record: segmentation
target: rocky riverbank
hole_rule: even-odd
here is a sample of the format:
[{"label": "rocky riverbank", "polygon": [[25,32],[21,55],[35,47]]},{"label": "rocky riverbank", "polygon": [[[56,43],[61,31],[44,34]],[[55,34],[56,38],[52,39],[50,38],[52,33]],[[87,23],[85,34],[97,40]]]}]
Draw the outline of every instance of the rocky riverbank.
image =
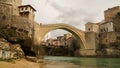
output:
[{"label": "rocky riverbank", "polygon": [[13,44],[4,39],[0,38],[0,59],[19,59],[24,57],[24,53],[22,49],[20,44]]}]

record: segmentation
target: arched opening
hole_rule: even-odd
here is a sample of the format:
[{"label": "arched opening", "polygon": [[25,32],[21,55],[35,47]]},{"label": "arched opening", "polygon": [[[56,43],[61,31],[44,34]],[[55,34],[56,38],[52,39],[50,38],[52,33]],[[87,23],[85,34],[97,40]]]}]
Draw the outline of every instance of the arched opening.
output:
[{"label": "arched opening", "polygon": [[[80,54],[79,55],[79,51],[81,47],[82,46],[83,46],[82,40],[81,39],[79,35],[74,31],[68,28],[53,28],[55,29],[51,29],[46,32],[44,36],[45,37],[47,37],[43,39],[42,45],[45,45],[46,49],[45,47],[45,53],[47,53],[47,55],[63,56],[79,56]],[[54,38],[49,37],[48,34],[51,33],[52,33],[52,37]],[[70,38],[69,36],[69,38],[67,38],[69,34]],[[70,34],[72,35],[70,36],[69,33]]]}]

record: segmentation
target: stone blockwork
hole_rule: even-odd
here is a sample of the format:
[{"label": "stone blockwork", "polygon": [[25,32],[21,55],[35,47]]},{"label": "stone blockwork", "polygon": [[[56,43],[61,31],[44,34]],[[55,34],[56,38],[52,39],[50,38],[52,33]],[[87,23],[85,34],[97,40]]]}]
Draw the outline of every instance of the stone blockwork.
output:
[{"label": "stone blockwork", "polygon": [[106,47],[111,47],[111,44],[116,42],[120,42],[120,32],[110,32],[108,33],[104,33],[100,34],[100,43],[101,41],[100,45],[104,45]]},{"label": "stone blockwork", "polygon": [[91,49],[95,50],[98,49],[99,43],[99,34],[98,34],[94,32],[86,32],[85,35],[86,42],[86,46],[89,47],[86,49]]},{"label": "stone blockwork", "polygon": [[84,49],[80,50],[80,56],[96,56],[97,54],[96,55],[96,50],[94,49]]},{"label": "stone blockwork", "polygon": [[[85,36],[84,31],[78,29],[74,27],[67,24],[59,23],[61,24],[49,24],[45,25],[41,24],[35,24],[34,33],[34,45],[42,45],[40,44],[44,42],[42,42],[43,40],[45,35],[50,31],[58,29],[62,29],[68,31],[72,34],[77,38],[76,41],[77,43],[78,41],[77,46],[78,44],[78,49],[76,50],[74,54],[77,56],[81,53],[79,53],[81,47],[81,49],[86,49],[87,48],[86,45]],[[71,40],[72,39],[67,40],[70,42]],[[57,42],[56,40],[55,42]]]},{"label": "stone blockwork", "polygon": [[112,22],[114,23],[113,26],[114,26],[114,30],[117,32],[120,32],[120,12],[114,17]]},{"label": "stone blockwork", "polygon": [[[78,29],[74,27],[67,24],[59,23],[61,24],[53,24],[41,25],[37,25],[39,24],[35,25],[35,27],[34,40],[35,44],[41,45],[39,44],[44,40],[42,40],[46,34],[50,31],[57,29],[62,29],[68,31],[74,35],[79,41],[79,43],[81,46],[81,48],[86,48],[85,44],[86,46],[86,44],[84,31]],[[38,40],[38,42],[35,41]],[[39,32],[39,30],[40,30],[40,31]]]},{"label": "stone blockwork", "polygon": [[106,21],[112,21],[112,18],[115,17],[118,12],[120,12],[120,6],[115,6],[117,7],[109,8],[107,9],[109,10],[104,11],[104,16]]},{"label": "stone blockwork", "polygon": [[12,15],[19,16],[19,10],[18,6],[21,6],[22,4],[22,0],[11,0],[12,2]]},{"label": "stone blockwork", "polygon": [[0,1],[0,9],[1,7],[0,12],[0,24],[4,25],[2,24],[6,23],[10,23],[11,21],[12,8],[12,5],[9,3]]},{"label": "stone blockwork", "polygon": [[41,30],[43,29],[40,29],[40,26],[42,26],[37,23],[35,23],[34,28],[34,45],[40,45],[42,43],[39,41],[42,41],[41,34],[42,33]]}]

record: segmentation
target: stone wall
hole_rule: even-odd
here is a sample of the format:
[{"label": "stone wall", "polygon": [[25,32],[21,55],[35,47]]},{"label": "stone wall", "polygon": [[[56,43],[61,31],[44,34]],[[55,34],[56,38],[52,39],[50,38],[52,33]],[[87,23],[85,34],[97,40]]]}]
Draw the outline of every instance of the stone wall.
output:
[{"label": "stone wall", "polygon": [[29,31],[31,30],[33,25],[31,25],[29,20],[27,18],[19,16],[12,16],[12,22],[10,24],[11,26],[19,28],[24,30]]},{"label": "stone wall", "polygon": [[99,45],[99,37],[97,33],[93,32],[87,32],[85,33],[86,45],[87,49],[97,49]]},{"label": "stone wall", "polygon": [[32,43],[33,39],[32,41],[33,37],[34,21],[34,13],[31,13],[29,17],[30,17],[32,18],[24,17],[20,16],[19,14],[19,10],[18,6],[22,5],[22,0],[0,0],[0,9],[1,7],[0,12],[0,38],[4,38],[5,39],[11,43],[17,43],[21,44],[24,49],[22,49],[28,52],[29,49],[29,51],[31,50],[31,46],[33,42]]},{"label": "stone wall", "polygon": [[41,34],[40,25],[37,23],[35,23],[34,28],[34,45],[40,45],[41,40],[42,42],[40,35]]},{"label": "stone wall", "polygon": [[109,44],[117,41],[117,34],[119,33],[113,32],[109,32],[107,33],[101,33],[100,36],[100,44],[101,44],[105,45],[109,47],[111,45]]},{"label": "stone wall", "polygon": [[80,50],[80,56],[96,56],[97,54],[96,55],[96,50],[92,49],[82,49],[84,50]]},{"label": "stone wall", "polygon": [[1,7],[0,12],[0,24],[2,25],[6,23],[11,22],[11,18],[12,10],[12,5],[10,4],[5,3],[1,2],[0,3],[0,9]]},{"label": "stone wall", "polygon": [[115,17],[118,12],[120,12],[120,6],[115,6],[117,7],[109,8],[108,10],[104,11],[105,22],[106,21],[112,21],[112,18]]},{"label": "stone wall", "polygon": [[[22,0],[0,0],[0,8],[1,8],[0,12],[0,16],[2,16],[4,15],[6,19],[10,18],[8,19],[10,19],[12,15],[20,16],[19,15],[19,11],[18,6],[22,5]],[[3,15],[1,15],[1,14],[2,14]],[[9,20],[7,20],[7,21],[8,21]]]},{"label": "stone wall", "polygon": [[0,0],[0,2],[8,4],[12,4],[12,0]]},{"label": "stone wall", "polygon": [[[120,49],[119,51],[120,47],[119,44],[120,46],[120,32],[107,32],[109,33],[104,33],[100,34],[100,45],[99,50],[96,51],[99,51],[98,54],[99,55],[105,56],[103,55],[107,56],[116,56],[114,57],[119,56],[120,56]],[[100,52],[101,52],[101,53],[100,54]]]},{"label": "stone wall", "polygon": [[4,22],[0,22],[0,30],[1,28],[0,33],[0,37],[2,35],[3,38],[6,38],[6,40],[14,41],[15,42],[19,42],[21,40],[25,40],[27,38],[31,38],[32,40],[33,32],[33,25],[31,25],[30,21],[26,18],[25,17],[17,16],[12,16],[11,21],[12,22],[7,21],[3,23]]},{"label": "stone wall", "polygon": [[113,24],[115,32],[120,32],[120,15],[118,14],[119,15],[115,15],[117,16],[113,18],[113,23],[115,24]]},{"label": "stone wall", "polygon": [[21,6],[22,4],[22,0],[12,0],[12,15],[20,16],[19,15],[19,11],[18,6]]}]

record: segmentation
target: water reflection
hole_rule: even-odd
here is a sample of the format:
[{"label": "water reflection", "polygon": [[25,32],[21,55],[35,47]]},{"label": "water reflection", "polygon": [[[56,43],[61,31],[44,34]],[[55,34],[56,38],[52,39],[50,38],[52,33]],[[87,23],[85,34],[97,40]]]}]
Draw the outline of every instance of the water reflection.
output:
[{"label": "water reflection", "polygon": [[88,58],[74,57],[60,57],[50,56],[46,56],[45,59],[48,60],[59,61],[63,61],[72,63],[76,64],[80,66],[80,68],[120,68],[120,58]]}]

